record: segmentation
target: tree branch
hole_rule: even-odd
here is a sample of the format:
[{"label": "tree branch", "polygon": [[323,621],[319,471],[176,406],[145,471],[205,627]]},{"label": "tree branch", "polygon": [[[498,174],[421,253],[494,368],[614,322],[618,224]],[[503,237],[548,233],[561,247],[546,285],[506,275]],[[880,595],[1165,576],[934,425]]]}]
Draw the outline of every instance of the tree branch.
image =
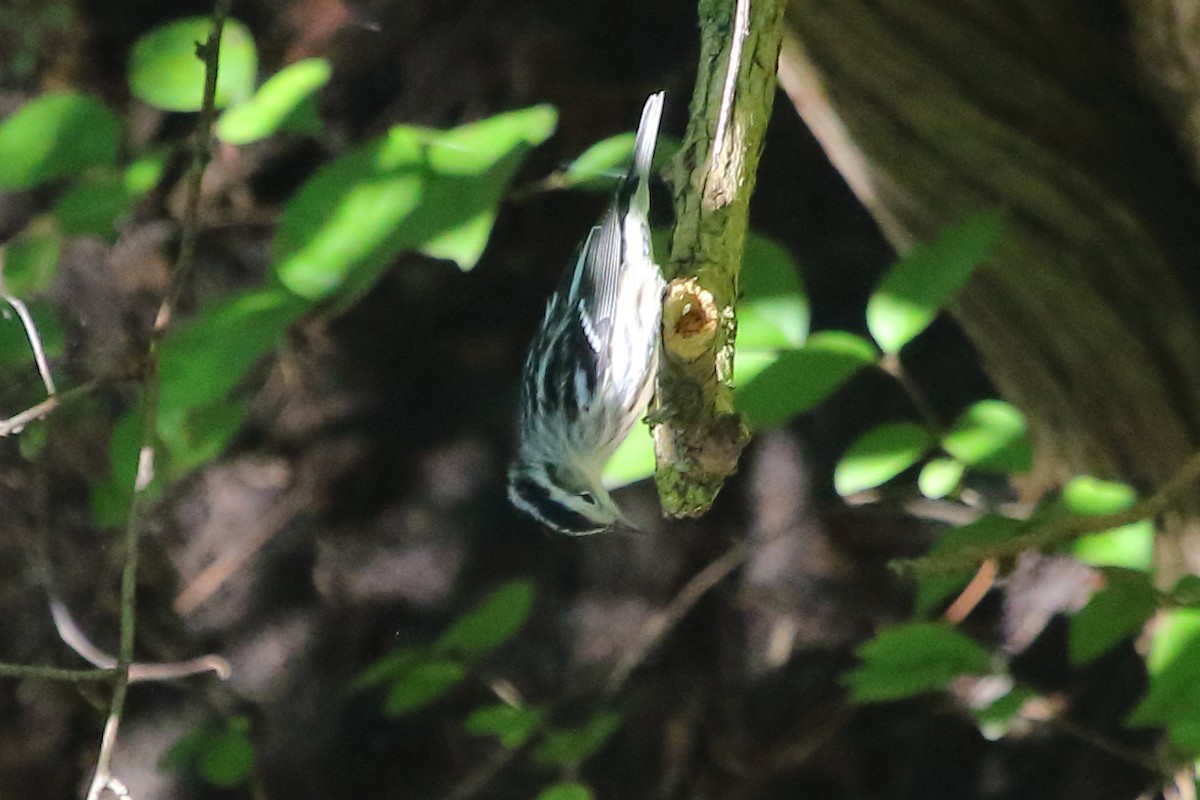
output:
[{"label": "tree branch", "polygon": [[663,358],[659,367],[657,408],[652,415],[657,463],[656,479],[664,512],[672,516],[698,516],[710,507],[724,481],[734,471],[749,434],[733,407],[731,384],[736,317],[734,311],[751,194],[775,90],[776,70],[782,32],[783,0],[701,0],[699,6],[701,33],[700,67],[691,108],[691,118],[673,180],[677,221],[672,243],[669,271],[673,276],[663,308]]}]

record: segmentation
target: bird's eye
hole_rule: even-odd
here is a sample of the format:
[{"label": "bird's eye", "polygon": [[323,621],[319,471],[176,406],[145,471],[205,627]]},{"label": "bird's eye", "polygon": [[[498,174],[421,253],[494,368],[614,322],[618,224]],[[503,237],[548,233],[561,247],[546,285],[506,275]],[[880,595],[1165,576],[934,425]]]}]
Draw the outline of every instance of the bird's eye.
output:
[{"label": "bird's eye", "polygon": [[596,505],[597,502],[595,496],[588,492],[581,492],[580,495],[585,501],[592,505]]}]

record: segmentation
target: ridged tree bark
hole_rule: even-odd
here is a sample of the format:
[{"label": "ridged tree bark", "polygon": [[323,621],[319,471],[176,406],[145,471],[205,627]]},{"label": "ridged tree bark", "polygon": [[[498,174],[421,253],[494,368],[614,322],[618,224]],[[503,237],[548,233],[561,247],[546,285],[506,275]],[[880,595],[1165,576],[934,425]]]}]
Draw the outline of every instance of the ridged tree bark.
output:
[{"label": "ridged tree bark", "polygon": [[[1038,447],[1066,469],[1127,481],[1147,491],[1161,485],[1200,443],[1200,169],[1200,24],[1181,0],[1011,0],[790,0],[780,75],[783,86],[842,174],[898,250],[975,210],[998,207],[1006,211],[1007,229],[994,255],[956,300],[952,311],[978,349],[985,367],[1005,396],[1027,412]],[[1171,575],[1200,565],[1200,549],[1189,544],[1199,502],[1184,496],[1160,548],[1160,564]]]}]

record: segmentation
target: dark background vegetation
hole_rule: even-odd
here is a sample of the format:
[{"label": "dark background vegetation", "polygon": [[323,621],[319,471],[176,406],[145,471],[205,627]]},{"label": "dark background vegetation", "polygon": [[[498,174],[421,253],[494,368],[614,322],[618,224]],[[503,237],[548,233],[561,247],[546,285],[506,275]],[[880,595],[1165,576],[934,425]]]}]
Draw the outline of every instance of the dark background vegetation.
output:
[{"label": "dark background vegetation", "polygon": [[[229,452],[170,493],[153,513],[142,578],[140,652],[148,661],[219,652],[232,662],[233,678],[135,686],[114,767],[138,799],[249,796],[251,789],[219,790],[158,765],[163,753],[198,723],[240,714],[251,719],[258,793],[269,798],[439,798],[481,767],[494,748],[460,728],[464,713],[490,696],[481,682],[405,719],[385,718],[377,695],[347,688],[364,666],[396,646],[425,643],[505,578],[530,577],[538,590],[532,619],[482,670],[569,721],[599,707],[604,680],[645,623],[688,579],[740,537],[753,542],[747,565],[705,598],[640,666],[613,704],[625,719],[612,743],[583,769],[599,798],[889,800],[1134,798],[1148,777],[1077,735],[1043,725],[996,743],[985,740],[972,720],[936,697],[863,709],[846,706],[838,680],[861,640],[910,611],[909,587],[884,568],[888,559],[922,552],[934,530],[900,516],[845,508],[830,489],[831,467],[850,439],[874,422],[912,414],[902,394],[884,378],[863,374],[812,415],[754,441],[712,513],[700,521],[658,521],[652,486],[639,484],[618,497],[649,532],[574,540],[552,537],[510,509],[504,495],[504,469],[514,449],[516,381],[523,352],[563,263],[604,202],[594,194],[542,191],[504,203],[485,258],[472,273],[418,256],[401,258],[372,292],[339,316],[307,319],[252,384],[253,413]],[[255,32],[265,76],[301,56],[327,55],[335,76],[320,98],[328,139],[290,139],[243,151],[219,146],[206,181],[198,267],[184,307],[261,278],[279,204],[335,150],[401,121],[443,127],[543,101],[560,110],[558,133],[531,156],[515,185],[530,184],[604,136],[627,129],[648,92],[667,89],[666,130],[682,131],[698,47],[691,1],[413,0],[346,5],[336,0],[236,0],[233,13]],[[32,467],[9,438],[0,448],[0,659],[22,663],[71,663],[47,616],[46,586],[65,599],[89,636],[114,649],[120,554],[111,534],[90,525],[86,476],[104,468],[109,430],[96,421],[127,406],[131,396],[115,387],[53,418],[47,450]],[[892,252],[781,94],[762,161],[751,226],[784,242],[802,266],[816,328],[863,329],[862,304]],[[141,140],[176,140],[190,131],[195,118],[152,111],[127,95],[124,58],[136,37],[165,20],[210,11],[204,2],[5,0],[0,10],[0,116],[50,88],[79,87],[121,110]],[[144,202],[116,245],[81,237],[65,250],[56,290],[70,337],[61,375],[94,375],[136,362],[176,238],[180,195],[176,178]],[[1016,668],[1045,692],[1061,692],[1090,730],[1120,740],[1119,721],[1142,689],[1139,660],[1121,650],[1081,672],[1067,668],[1063,625],[1051,618],[1083,580],[1066,564],[1043,558],[1022,573],[1018,603],[991,597],[971,619],[970,631],[1017,654]],[[7,681],[0,686],[0,798],[78,797],[95,755],[106,697],[65,685]],[[992,392],[961,333],[943,320],[905,356],[941,415]],[[555,775],[518,760],[479,789],[479,798],[530,798]],[[0,236],[18,229],[53,200],[53,189],[0,196]],[[6,412],[27,401],[33,379],[0,386]],[[201,586],[195,582],[219,553],[230,559],[229,573]]]}]

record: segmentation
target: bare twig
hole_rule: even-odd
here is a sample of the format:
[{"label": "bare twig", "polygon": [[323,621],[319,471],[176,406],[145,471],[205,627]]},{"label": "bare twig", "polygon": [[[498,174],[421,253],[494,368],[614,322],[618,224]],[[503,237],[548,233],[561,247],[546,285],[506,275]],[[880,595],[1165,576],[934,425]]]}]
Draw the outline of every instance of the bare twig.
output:
[{"label": "bare twig", "polygon": [[751,193],[775,91],[775,73],[782,33],[783,0],[701,0],[699,7],[701,30],[700,70],[692,100],[691,117],[674,179],[676,217],[668,272],[674,276],[663,309],[663,354],[658,373],[656,410],[652,414],[657,465],[656,480],[664,512],[672,516],[696,516],[707,511],[725,480],[734,471],[749,434],[733,408],[731,383],[736,319],[734,310]]},{"label": "bare twig", "polygon": [[94,682],[109,681],[115,678],[115,671],[110,669],[68,669],[55,667],[34,665],[23,665],[0,663],[0,677],[9,678],[72,682]]},{"label": "bare twig", "polygon": [[147,488],[153,477],[160,386],[157,375],[158,350],[186,281],[194,265],[201,187],[211,145],[221,35],[233,0],[216,0],[209,37],[197,51],[205,66],[205,82],[190,171],[188,176],[186,209],[181,224],[181,241],[175,267],[154,324],[148,352],[148,369],[142,385],[142,433],[137,474],[124,537],[124,560],[121,578],[120,636],[116,680],[93,779],[86,800],[98,800],[105,789],[113,788],[111,762],[131,676],[136,626],[136,591],[140,532],[148,507]]},{"label": "bare twig", "polygon": [[620,660],[610,675],[606,685],[606,696],[611,697],[618,693],[632,673],[690,611],[700,599],[746,561],[750,550],[748,542],[743,540],[734,545],[689,580],[667,607],[650,618],[644,625],[633,648]]}]

